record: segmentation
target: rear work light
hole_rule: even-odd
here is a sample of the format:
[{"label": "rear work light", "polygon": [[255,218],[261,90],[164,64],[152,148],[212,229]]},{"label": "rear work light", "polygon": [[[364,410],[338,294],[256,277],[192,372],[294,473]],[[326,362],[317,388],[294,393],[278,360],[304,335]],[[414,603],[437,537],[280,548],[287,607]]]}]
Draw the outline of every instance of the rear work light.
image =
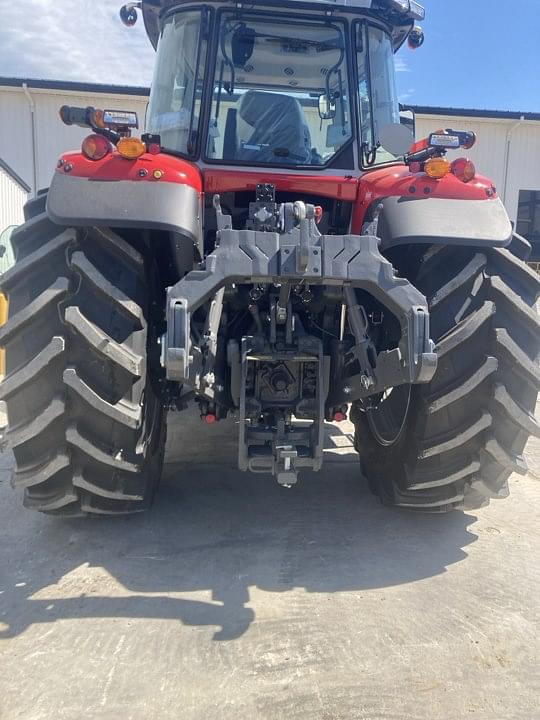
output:
[{"label": "rear work light", "polygon": [[390,5],[395,9],[403,13],[407,13],[410,9],[410,0],[390,0]]},{"label": "rear work light", "polygon": [[451,170],[454,175],[463,182],[467,183],[474,179],[476,175],[476,168],[472,161],[467,158],[459,158],[452,163]]},{"label": "rear work light", "polygon": [[424,20],[426,15],[425,8],[414,0],[410,0],[410,12],[416,19],[420,20]]},{"label": "rear work light", "polygon": [[476,143],[477,137],[475,132],[470,131],[462,134],[462,138],[461,147],[467,150],[472,148]]},{"label": "rear work light", "polygon": [[424,169],[425,173],[431,178],[435,179],[439,179],[447,175],[451,170],[451,164],[446,158],[440,157],[434,157],[425,162]]},{"label": "rear work light", "polygon": [[95,134],[91,134],[85,138],[82,144],[82,153],[89,159],[95,161],[101,160],[111,152],[111,144],[105,137]]},{"label": "rear work light", "polygon": [[418,20],[424,20],[426,15],[424,7],[414,0],[385,0],[384,4],[401,13],[410,15]]},{"label": "rear work light", "polygon": [[140,139],[131,137],[124,137],[119,140],[117,146],[118,153],[123,157],[127,159],[134,160],[143,155],[146,151],[146,146]]}]

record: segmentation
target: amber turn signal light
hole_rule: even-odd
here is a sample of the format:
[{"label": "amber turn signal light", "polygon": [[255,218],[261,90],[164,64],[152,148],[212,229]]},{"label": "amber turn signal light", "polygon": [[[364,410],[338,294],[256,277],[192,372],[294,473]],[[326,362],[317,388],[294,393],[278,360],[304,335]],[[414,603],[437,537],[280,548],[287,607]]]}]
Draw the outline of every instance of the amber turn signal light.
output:
[{"label": "amber turn signal light", "polygon": [[140,139],[131,137],[123,137],[118,141],[117,148],[118,153],[123,157],[127,159],[134,160],[143,155],[146,151],[146,146]]},{"label": "amber turn signal light", "polygon": [[424,171],[430,178],[439,179],[447,175],[451,170],[451,164],[447,159],[440,157],[435,157],[427,161],[424,166]]},{"label": "amber turn signal light", "polygon": [[101,160],[111,152],[111,144],[105,137],[95,134],[91,134],[85,138],[82,144],[82,153],[89,159],[95,161]]}]

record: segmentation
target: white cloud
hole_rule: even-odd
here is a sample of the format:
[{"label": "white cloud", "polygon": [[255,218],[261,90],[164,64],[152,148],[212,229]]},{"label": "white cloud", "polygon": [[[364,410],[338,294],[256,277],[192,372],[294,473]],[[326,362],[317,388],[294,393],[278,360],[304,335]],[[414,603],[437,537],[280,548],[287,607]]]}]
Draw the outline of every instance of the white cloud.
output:
[{"label": "white cloud", "polygon": [[396,56],[395,59],[395,64],[396,72],[410,72],[410,69],[404,58],[400,57],[401,56]]},{"label": "white cloud", "polygon": [[[41,79],[68,80],[146,86],[150,84],[154,60],[154,52],[146,35],[142,16],[135,28],[126,28],[119,19],[119,10],[123,0],[17,0],[3,3],[0,30],[0,75]],[[395,60],[397,73],[411,72],[405,58],[398,55]]]},{"label": "white cloud", "polygon": [[399,94],[399,100],[400,102],[405,104],[414,97],[416,90],[417,89],[411,88]]},{"label": "white cloud", "polygon": [[142,16],[134,28],[128,29],[121,23],[118,12],[123,0],[19,0],[2,7],[2,23],[0,27],[0,75],[8,76],[147,86],[151,81],[154,58],[154,52],[144,30]]}]

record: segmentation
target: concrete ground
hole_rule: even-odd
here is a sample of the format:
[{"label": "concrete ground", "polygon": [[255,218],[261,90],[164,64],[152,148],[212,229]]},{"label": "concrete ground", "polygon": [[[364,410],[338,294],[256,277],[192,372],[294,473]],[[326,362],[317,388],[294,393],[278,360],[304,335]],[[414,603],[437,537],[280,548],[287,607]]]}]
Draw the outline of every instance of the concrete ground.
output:
[{"label": "concrete ground", "polygon": [[295,489],[281,489],[269,477],[240,474],[235,468],[234,434],[229,427],[203,428],[193,417],[183,424],[172,416],[168,460],[158,501],[150,514],[128,518],[61,521],[24,511],[8,480],[12,457],[0,455],[0,720],[260,720],[462,720],[540,719],[540,646],[538,628],[540,604],[540,443],[529,447],[530,477],[512,479],[512,496],[474,514],[425,516],[381,508],[361,479],[348,428],[328,426],[328,459],[323,473],[305,476]]}]

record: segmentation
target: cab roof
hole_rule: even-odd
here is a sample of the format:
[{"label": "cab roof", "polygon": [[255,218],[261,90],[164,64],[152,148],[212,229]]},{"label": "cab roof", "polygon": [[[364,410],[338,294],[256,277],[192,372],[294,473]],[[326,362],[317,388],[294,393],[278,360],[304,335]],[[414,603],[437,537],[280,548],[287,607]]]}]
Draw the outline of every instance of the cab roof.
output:
[{"label": "cab roof", "polygon": [[[395,51],[403,44],[416,21],[425,19],[425,10],[416,0],[250,0],[248,10],[263,10],[267,8],[285,7],[289,12],[294,5],[300,9],[334,9],[339,11],[365,15],[382,19],[392,28],[392,38]],[[160,29],[159,24],[159,18],[162,13],[175,7],[181,7],[184,3],[193,8],[193,3],[188,0],[142,0],[142,6],[146,30],[153,47],[157,47]],[[225,6],[234,7],[235,3],[228,1],[221,3]]]}]

